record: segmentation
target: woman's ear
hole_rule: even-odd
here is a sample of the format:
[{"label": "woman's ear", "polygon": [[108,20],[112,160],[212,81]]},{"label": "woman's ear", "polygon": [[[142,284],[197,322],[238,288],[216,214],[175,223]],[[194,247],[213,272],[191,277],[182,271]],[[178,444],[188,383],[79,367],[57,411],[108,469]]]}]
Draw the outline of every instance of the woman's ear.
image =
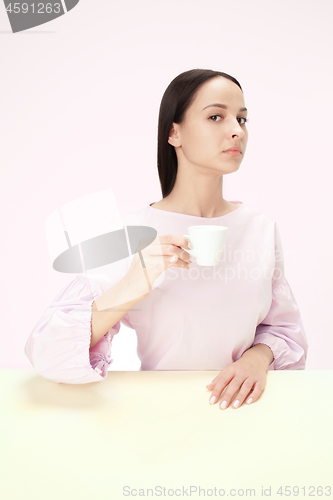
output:
[{"label": "woman's ear", "polygon": [[178,133],[178,129],[176,125],[176,124],[173,123],[169,134],[168,143],[173,146],[175,147],[179,147],[180,145],[180,138]]}]

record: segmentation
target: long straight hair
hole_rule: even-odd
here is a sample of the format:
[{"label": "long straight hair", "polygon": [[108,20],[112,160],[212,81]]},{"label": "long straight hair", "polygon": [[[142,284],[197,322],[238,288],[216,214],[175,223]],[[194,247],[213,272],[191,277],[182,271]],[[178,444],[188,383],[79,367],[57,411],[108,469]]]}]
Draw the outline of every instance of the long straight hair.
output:
[{"label": "long straight hair", "polygon": [[171,128],[173,122],[179,124],[183,121],[187,109],[194,100],[197,92],[203,83],[212,78],[219,76],[229,79],[237,85],[242,90],[240,83],[233,77],[225,73],[206,69],[194,69],[182,73],[173,79],[165,91],[162,98],[159,111],[158,128],[157,164],[163,199],[170,194],[174,186],[176,179],[178,167],[177,157],[174,146],[170,145],[168,141]]}]

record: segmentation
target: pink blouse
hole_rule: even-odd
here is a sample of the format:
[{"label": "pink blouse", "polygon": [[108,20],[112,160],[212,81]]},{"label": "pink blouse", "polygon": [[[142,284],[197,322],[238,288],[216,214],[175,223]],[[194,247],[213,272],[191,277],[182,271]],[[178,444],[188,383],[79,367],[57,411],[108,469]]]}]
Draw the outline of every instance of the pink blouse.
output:
[{"label": "pink blouse", "polygon": [[[112,337],[119,332],[122,323],[136,330],[138,342],[137,353],[141,363],[141,370],[205,370],[220,371],[239,358],[251,346],[262,343],[270,347],[275,358],[268,369],[305,369],[308,344],[296,300],[284,274],[283,253],[277,224],[265,216],[253,212],[240,202],[231,202],[239,205],[237,209],[221,217],[205,218],[164,211],[149,206],[137,211],[121,216],[121,225],[140,225],[154,227],[158,234],[187,234],[190,225],[220,225],[228,227],[227,240],[218,265],[212,267],[198,266],[194,261],[189,270],[172,267],[162,273],[145,299],[139,302],[114,325],[90,351],[92,302],[121,280],[129,270],[133,256],[77,275],[54,299],[35,326],[26,343],[25,352],[35,370],[44,377],[55,382],[78,384],[104,380],[111,362]],[[119,229],[119,220],[116,225],[112,224],[104,232]]]}]

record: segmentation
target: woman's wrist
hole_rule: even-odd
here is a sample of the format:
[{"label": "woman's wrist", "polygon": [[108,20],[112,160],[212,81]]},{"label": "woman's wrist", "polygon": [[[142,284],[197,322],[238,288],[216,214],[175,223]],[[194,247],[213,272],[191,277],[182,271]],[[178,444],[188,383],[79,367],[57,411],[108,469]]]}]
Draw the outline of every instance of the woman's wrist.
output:
[{"label": "woman's wrist", "polygon": [[242,357],[257,357],[258,360],[263,362],[266,368],[267,369],[269,365],[273,362],[274,358],[274,357],[273,353],[269,346],[265,345],[267,344],[262,344],[258,343],[247,350],[242,354]]}]

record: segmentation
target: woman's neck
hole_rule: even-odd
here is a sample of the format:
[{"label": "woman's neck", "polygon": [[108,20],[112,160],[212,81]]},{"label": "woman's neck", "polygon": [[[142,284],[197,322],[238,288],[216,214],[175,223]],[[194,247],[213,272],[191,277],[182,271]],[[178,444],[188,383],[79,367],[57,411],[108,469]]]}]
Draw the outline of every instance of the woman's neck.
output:
[{"label": "woman's neck", "polygon": [[212,218],[222,216],[227,214],[237,209],[238,208],[235,204],[221,198],[216,206],[212,206],[210,202],[209,207],[205,207],[195,203],[186,202],[185,200],[178,200],[170,199],[168,196],[157,202],[153,204],[153,208],[182,214],[207,218]]}]

